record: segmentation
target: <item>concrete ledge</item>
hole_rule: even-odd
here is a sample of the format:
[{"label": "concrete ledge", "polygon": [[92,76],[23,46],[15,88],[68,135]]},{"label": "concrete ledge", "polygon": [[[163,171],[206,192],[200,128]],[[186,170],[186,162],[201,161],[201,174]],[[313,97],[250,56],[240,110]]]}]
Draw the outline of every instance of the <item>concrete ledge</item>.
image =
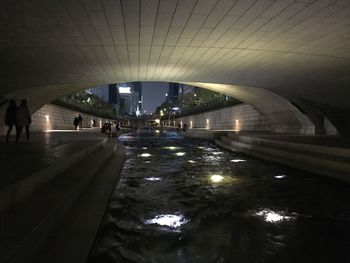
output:
[{"label": "concrete ledge", "polygon": [[105,163],[103,169],[101,169],[81,196],[77,201],[76,205],[72,207],[63,220],[50,235],[46,241],[44,246],[39,252],[35,260],[38,263],[80,263],[85,263],[89,255],[97,234],[110,198],[117,182],[119,178],[119,174],[125,158],[125,152],[124,147],[119,146],[114,155]]},{"label": "concrete ledge", "polygon": [[300,169],[308,171],[350,183],[350,159],[346,159],[348,153],[346,149],[335,149],[334,154],[332,154],[332,147],[319,146],[315,145],[309,145],[287,142],[267,140],[260,141],[259,138],[251,137],[246,137],[242,138],[239,136],[238,141],[228,137],[224,136],[215,141],[216,144],[226,149],[245,153],[261,159],[267,160],[283,164]]},{"label": "concrete ledge", "polygon": [[99,149],[101,149],[106,142],[106,138],[89,147],[87,147],[73,154],[67,158],[63,161],[54,165],[50,166],[27,177],[12,184],[8,185],[0,190],[0,214],[5,212],[10,208],[16,205],[30,196],[34,192],[41,187],[55,178],[59,174],[63,172],[73,165],[74,163],[78,162]]},{"label": "concrete ledge", "polygon": [[[116,151],[116,144],[114,140],[110,140],[110,143],[106,144],[103,149],[94,156],[90,155],[65,171],[61,176],[58,176],[46,186],[42,188],[20,205],[3,215],[0,220],[2,231],[0,238],[0,262],[36,262],[33,258],[46,242],[47,237],[54,227],[62,220],[69,209],[74,205],[96,174],[103,169],[106,163]],[[45,262],[52,262],[50,260]]]}]

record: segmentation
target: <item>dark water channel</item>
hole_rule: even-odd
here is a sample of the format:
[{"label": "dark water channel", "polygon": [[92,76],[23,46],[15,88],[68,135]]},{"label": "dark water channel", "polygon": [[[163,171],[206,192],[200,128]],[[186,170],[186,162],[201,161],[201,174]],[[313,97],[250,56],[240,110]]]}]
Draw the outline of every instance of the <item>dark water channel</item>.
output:
[{"label": "dark water channel", "polygon": [[127,158],[121,174],[121,178],[112,196],[91,255],[88,262],[116,262],[120,263],[139,262],[175,263],[190,262],[270,262],[274,263],[319,262],[350,262],[350,187],[329,179],[313,175],[297,170],[252,158],[242,154],[225,151],[208,142],[197,140],[172,137],[161,137],[153,138],[149,136],[136,137],[132,136],[124,136],[124,144],[127,149]]}]

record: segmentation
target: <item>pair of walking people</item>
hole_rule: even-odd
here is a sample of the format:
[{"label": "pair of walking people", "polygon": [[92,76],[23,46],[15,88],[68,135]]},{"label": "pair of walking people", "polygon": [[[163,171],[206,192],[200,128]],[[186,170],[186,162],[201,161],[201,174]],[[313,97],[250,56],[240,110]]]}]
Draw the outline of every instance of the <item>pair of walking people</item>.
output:
[{"label": "pair of walking people", "polygon": [[19,106],[17,107],[15,100],[10,100],[9,105],[6,111],[5,119],[5,123],[8,127],[8,129],[6,137],[6,141],[9,142],[11,132],[14,125],[16,128],[16,142],[18,142],[20,137],[24,127],[26,131],[26,136],[27,140],[29,140],[30,134],[29,130],[29,126],[31,123],[31,116],[27,103],[28,102],[24,99],[23,98]]}]

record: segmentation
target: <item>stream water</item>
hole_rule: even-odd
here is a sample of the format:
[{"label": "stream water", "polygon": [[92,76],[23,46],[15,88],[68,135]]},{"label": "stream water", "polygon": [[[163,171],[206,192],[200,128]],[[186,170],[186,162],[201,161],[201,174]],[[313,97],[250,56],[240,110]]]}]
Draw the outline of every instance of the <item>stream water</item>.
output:
[{"label": "stream water", "polygon": [[115,188],[88,262],[159,262],[164,263],[201,262],[269,262],[274,263],[319,262],[350,262],[349,250],[350,244],[350,187],[339,182],[291,168],[260,160],[238,153],[221,150],[209,142],[179,137],[175,135],[146,134],[128,134],[120,138],[127,150],[126,161],[122,170],[120,180]]}]

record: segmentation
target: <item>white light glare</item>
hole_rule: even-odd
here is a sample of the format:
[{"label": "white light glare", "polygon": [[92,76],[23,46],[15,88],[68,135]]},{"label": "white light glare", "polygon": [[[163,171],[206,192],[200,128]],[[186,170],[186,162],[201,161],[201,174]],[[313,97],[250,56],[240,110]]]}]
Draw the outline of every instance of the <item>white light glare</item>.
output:
[{"label": "white light glare", "polygon": [[143,153],[138,156],[143,157],[149,157],[152,155],[148,153]]},{"label": "white light glare", "polygon": [[148,224],[157,224],[163,226],[167,226],[171,228],[178,228],[182,225],[187,223],[189,221],[182,215],[164,214],[160,214],[162,215],[158,215],[152,219],[146,220],[145,223]]},{"label": "white light glare", "polygon": [[161,178],[159,177],[147,177],[143,179],[146,179],[144,180],[151,181],[161,181]]},{"label": "white light glare", "polygon": [[188,160],[189,163],[194,163],[196,162],[192,160]]},{"label": "white light glare", "polygon": [[283,174],[281,175],[274,176],[275,179],[282,179],[287,177],[287,176]]},{"label": "white light glare", "polygon": [[287,221],[291,219],[291,217],[289,216],[285,216],[281,214],[279,214],[269,209],[264,209],[255,213],[257,214],[255,215],[264,217],[264,220],[267,222],[273,223],[282,221],[283,220],[287,220]]},{"label": "white light glare", "polygon": [[177,152],[176,155],[179,156],[183,156],[187,153],[183,152]]},{"label": "white light glare", "polygon": [[145,150],[148,148],[146,147],[141,148],[144,150]]},{"label": "white light glare", "polygon": [[229,161],[232,162],[237,163],[240,162],[246,162],[246,160],[240,159],[233,159]]},{"label": "white light glare", "polygon": [[130,94],[131,92],[131,88],[129,87],[118,87],[119,93],[122,94]]},{"label": "white light glare", "polygon": [[181,147],[169,146],[164,148],[171,150],[176,150],[180,148]]},{"label": "white light glare", "polygon": [[210,178],[212,182],[217,183],[223,180],[225,178],[223,176],[219,175],[212,175]]},{"label": "white light glare", "polygon": [[224,153],[222,152],[213,152],[214,155],[218,155]]}]

